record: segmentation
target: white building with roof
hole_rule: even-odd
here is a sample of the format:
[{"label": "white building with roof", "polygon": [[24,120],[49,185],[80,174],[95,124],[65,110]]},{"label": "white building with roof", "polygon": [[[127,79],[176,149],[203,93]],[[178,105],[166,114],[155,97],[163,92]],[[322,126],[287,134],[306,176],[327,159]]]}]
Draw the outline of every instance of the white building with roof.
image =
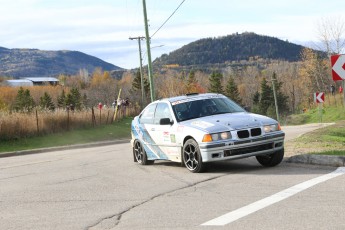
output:
[{"label": "white building with roof", "polygon": [[31,77],[33,78],[16,79],[12,80],[8,80],[4,81],[4,84],[8,86],[17,87],[22,86],[26,86],[45,85],[57,85],[59,84],[59,80],[57,78],[49,77]]}]

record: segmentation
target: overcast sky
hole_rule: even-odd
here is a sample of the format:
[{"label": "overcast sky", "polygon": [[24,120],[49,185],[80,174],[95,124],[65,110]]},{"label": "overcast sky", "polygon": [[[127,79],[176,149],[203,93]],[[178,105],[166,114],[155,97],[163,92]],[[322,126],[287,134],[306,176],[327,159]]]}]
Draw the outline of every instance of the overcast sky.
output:
[{"label": "overcast sky", "polygon": [[[123,68],[135,68],[139,66],[138,42],[129,40],[129,37],[145,36],[144,26],[142,0],[0,0],[0,46],[7,48],[34,48],[44,50],[74,50],[86,53]],[[191,42],[202,38],[224,36],[238,32],[254,32],[258,34],[271,36],[299,44],[310,44],[318,41],[317,24],[324,18],[339,18],[345,15],[345,0],[339,0],[326,1],[322,0],[236,0],[186,0],[165,25],[156,34],[155,32],[184,0],[146,0],[150,36],[154,35],[151,42],[153,60],[163,54],[177,49]],[[146,45],[143,41],[143,64],[147,64],[146,51]]]}]

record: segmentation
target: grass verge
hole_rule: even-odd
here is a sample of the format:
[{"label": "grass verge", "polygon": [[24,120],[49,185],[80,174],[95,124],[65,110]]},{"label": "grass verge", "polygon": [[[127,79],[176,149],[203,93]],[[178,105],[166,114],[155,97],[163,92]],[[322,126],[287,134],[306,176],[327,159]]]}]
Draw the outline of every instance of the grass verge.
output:
[{"label": "grass verge", "polygon": [[294,152],[300,154],[310,153],[308,154],[330,155],[345,156],[345,121],[338,121],[333,125],[329,126],[315,130],[292,141],[293,142],[288,144],[290,145],[292,144]]},{"label": "grass verge", "polygon": [[78,130],[74,130],[67,132],[36,137],[30,138],[23,138],[18,140],[12,141],[1,141],[0,148],[0,152],[10,152],[24,150],[43,148],[49,147],[62,146],[76,144],[80,144],[101,141],[113,140],[118,139],[130,138],[130,126],[132,118],[129,117],[122,120],[109,125],[105,125],[93,128],[82,129]]}]

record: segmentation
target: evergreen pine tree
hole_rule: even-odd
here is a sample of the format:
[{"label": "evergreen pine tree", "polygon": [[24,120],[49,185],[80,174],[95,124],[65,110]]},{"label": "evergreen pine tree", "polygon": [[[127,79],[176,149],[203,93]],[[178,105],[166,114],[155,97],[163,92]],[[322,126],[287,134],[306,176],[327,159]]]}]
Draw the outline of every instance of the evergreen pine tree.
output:
[{"label": "evergreen pine tree", "polygon": [[[254,105],[258,104],[258,105],[255,112],[272,117],[276,118],[275,103],[274,98],[273,87],[271,87],[265,78],[264,78],[261,83],[261,90],[260,99],[258,102],[258,94],[255,94],[253,100]],[[288,107],[287,104],[288,96],[285,96],[281,91],[282,86],[282,82],[278,82],[275,73],[273,73],[272,78],[273,83],[274,81],[277,100],[277,104],[279,113],[283,113],[287,112]]]},{"label": "evergreen pine tree", "polygon": [[87,108],[88,106],[88,102],[89,100],[85,92],[83,95],[83,97],[82,102],[83,106]]},{"label": "evergreen pine tree", "polygon": [[239,104],[242,104],[242,101],[238,91],[238,89],[233,77],[231,76],[230,76],[227,83],[225,91],[225,95],[234,101]]},{"label": "evergreen pine tree", "polygon": [[21,87],[20,87],[17,93],[17,94],[14,105],[14,110],[17,111],[22,111],[24,107],[24,89]]},{"label": "evergreen pine tree", "polygon": [[71,108],[73,111],[74,109],[74,102],[73,97],[71,93],[69,93],[66,95],[66,99],[65,101],[66,107]]},{"label": "evergreen pine tree", "polygon": [[281,91],[282,85],[283,83],[278,81],[276,75],[276,74],[274,71],[272,78],[275,84],[276,95],[277,97],[277,101],[279,113],[284,113],[288,112],[288,104],[287,106],[288,100],[288,96],[285,96]]},{"label": "evergreen pine tree", "polygon": [[218,72],[213,71],[209,79],[209,83],[210,83],[208,91],[212,93],[223,93],[223,91],[221,81],[223,77],[221,73],[217,71]]},{"label": "evergreen pine tree", "polygon": [[61,95],[58,96],[57,100],[57,104],[59,108],[65,108],[66,106],[66,97],[65,92],[66,91],[62,90]]},{"label": "evergreen pine tree", "polygon": [[260,101],[260,94],[257,90],[256,92],[253,96],[253,106],[251,110],[251,112],[256,113],[260,113],[259,103]]},{"label": "evergreen pine tree", "polygon": [[141,76],[139,71],[137,71],[134,79],[133,80],[132,85],[132,89],[133,91],[137,91],[141,90]]},{"label": "evergreen pine tree", "polygon": [[255,105],[259,104],[260,100],[260,94],[257,90],[256,92],[253,96],[253,103],[254,105],[257,104]]},{"label": "evergreen pine tree", "polygon": [[35,102],[30,93],[29,89],[26,89],[24,93],[25,101],[25,111],[31,112],[34,109],[35,105],[36,107]]},{"label": "evergreen pine tree", "polygon": [[195,71],[193,70],[191,70],[189,74],[187,79],[187,83],[186,88],[188,93],[192,93],[197,92],[197,81],[195,77]]},{"label": "evergreen pine tree", "polygon": [[71,103],[74,107],[75,109],[80,110],[81,108],[82,103],[80,102],[82,102],[81,93],[80,93],[78,88],[74,87],[71,90],[70,94],[71,94],[72,103]]},{"label": "evergreen pine tree", "polygon": [[[136,92],[137,91],[141,93],[141,80],[140,73],[138,70],[135,77],[133,80],[132,87],[132,91]],[[150,86],[148,81],[144,76],[143,81],[145,93],[146,96],[149,95]]]},{"label": "evergreen pine tree", "polygon": [[53,102],[52,103],[52,98],[50,96],[46,91],[43,96],[40,97],[40,100],[39,105],[42,109],[46,109],[52,111],[56,110],[55,109],[55,106]]},{"label": "evergreen pine tree", "polygon": [[25,112],[31,112],[35,106],[35,104],[34,100],[31,95],[29,90],[28,89],[24,90],[21,86],[20,89],[18,91],[17,96],[15,102],[14,108],[16,111]]},{"label": "evergreen pine tree", "polygon": [[259,113],[265,115],[267,114],[267,111],[269,107],[273,102],[274,105],[274,100],[272,88],[269,86],[267,81],[264,77],[261,83],[261,96],[259,104]]}]

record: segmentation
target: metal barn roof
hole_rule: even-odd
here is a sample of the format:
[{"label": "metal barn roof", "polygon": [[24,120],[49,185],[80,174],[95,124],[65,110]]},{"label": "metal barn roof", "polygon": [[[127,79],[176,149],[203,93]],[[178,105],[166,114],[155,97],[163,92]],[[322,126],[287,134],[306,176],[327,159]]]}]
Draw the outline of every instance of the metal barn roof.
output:
[{"label": "metal barn roof", "polygon": [[15,87],[18,86],[33,86],[33,82],[29,80],[23,79],[20,79],[16,80],[6,80],[5,83],[6,85]]},{"label": "metal barn roof", "polygon": [[58,82],[60,81],[56,78],[50,77],[34,77],[30,78],[24,78],[33,82]]}]

